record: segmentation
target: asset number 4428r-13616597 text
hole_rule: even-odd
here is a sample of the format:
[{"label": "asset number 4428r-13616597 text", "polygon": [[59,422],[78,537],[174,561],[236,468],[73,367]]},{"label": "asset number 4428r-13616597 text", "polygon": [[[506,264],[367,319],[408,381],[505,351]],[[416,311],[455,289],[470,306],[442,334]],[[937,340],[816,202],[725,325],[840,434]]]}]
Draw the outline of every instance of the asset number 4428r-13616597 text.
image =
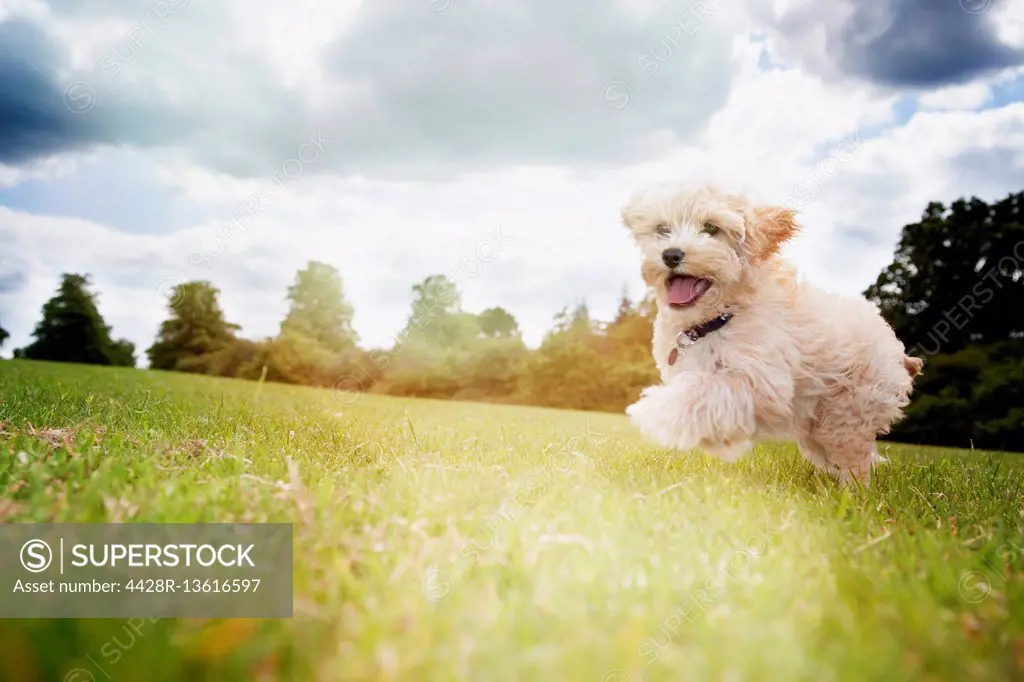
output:
[{"label": "asset number 4428r-13616597 text", "polygon": [[125,587],[126,591],[150,593],[231,593],[254,592],[258,589],[261,579],[225,579],[221,580],[211,579],[166,579],[141,579],[129,581]]}]

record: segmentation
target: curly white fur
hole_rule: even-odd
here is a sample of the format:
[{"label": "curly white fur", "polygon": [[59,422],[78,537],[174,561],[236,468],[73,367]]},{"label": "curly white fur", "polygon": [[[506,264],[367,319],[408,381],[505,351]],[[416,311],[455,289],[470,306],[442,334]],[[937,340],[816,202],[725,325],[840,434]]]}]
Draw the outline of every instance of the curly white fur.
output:
[{"label": "curly white fur", "polygon": [[[730,462],[739,459],[759,440],[795,440],[808,461],[848,482],[852,478],[868,485],[873,464],[883,460],[877,453],[875,440],[901,418],[923,362],[910,356],[874,306],[865,299],[829,294],[800,281],[794,268],[778,256],[779,247],[797,231],[794,212],[784,207],[754,206],[743,197],[708,188],[637,196],[623,210],[623,221],[633,234],[643,256],[642,274],[657,297],[658,311],[654,329],[653,352],[663,383],[644,389],[640,400],[626,410],[642,433],[662,446],[684,450],[700,447]],[[711,280],[708,291],[687,307],[669,305],[667,279],[680,273]],[[679,352],[677,362],[668,364],[677,334],[727,311],[735,315],[726,325]],[[661,257],[667,248],[677,248],[685,252],[683,262],[670,270]]]}]

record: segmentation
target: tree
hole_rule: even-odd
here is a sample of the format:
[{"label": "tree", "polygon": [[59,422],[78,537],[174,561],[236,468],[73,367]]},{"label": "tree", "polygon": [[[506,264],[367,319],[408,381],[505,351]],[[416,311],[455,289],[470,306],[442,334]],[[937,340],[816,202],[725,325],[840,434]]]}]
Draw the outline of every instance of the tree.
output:
[{"label": "tree", "polygon": [[112,341],[109,328],[98,311],[95,294],[89,291],[89,275],[64,273],[56,295],[43,305],[42,318],[32,334],[36,340],[30,345],[15,351],[15,357],[30,359],[101,365],[135,366],[134,345],[126,340]]},{"label": "tree", "polygon": [[624,363],[628,357],[646,364],[653,370],[655,366],[651,353],[651,346],[653,338],[653,328],[656,311],[652,295],[635,305],[624,295],[615,318],[605,329],[606,336],[611,340],[616,354]]},{"label": "tree", "polygon": [[169,303],[170,317],[162,323],[156,341],[147,351],[151,368],[176,371],[197,371],[195,359],[208,354],[217,353],[236,341],[235,331],[241,328],[226,321],[218,301],[219,290],[207,281],[191,281],[176,286],[171,293]]},{"label": "tree", "polygon": [[453,375],[458,383],[458,387],[452,398],[459,400],[471,400],[501,402],[508,402],[513,400],[518,392],[521,378],[530,353],[517,333],[515,336],[499,336],[483,338],[473,348],[471,352],[460,354],[453,366]]},{"label": "tree", "polygon": [[0,347],[1,349],[5,342],[9,337],[9,333],[2,327],[0,327]]},{"label": "tree", "polygon": [[125,339],[120,339],[113,342],[110,349],[110,356],[112,360],[112,364],[116,366],[127,366],[134,367],[136,362],[135,357],[135,344]]},{"label": "tree", "polygon": [[971,344],[993,343],[1024,333],[1024,315],[1020,315],[1022,278],[1024,271],[1024,193],[1018,193],[990,205],[976,198],[955,201],[947,210],[941,203],[929,203],[919,222],[905,226],[893,261],[864,293],[866,297],[877,304],[902,341],[918,355],[956,352]]},{"label": "tree", "polygon": [[650,295],[635,306],[623,292],[616,316],[612,322],[605,324],[594,321],[585,302],[578,303],[573,309],[564,309],[555,316],[553,329],[546,335],[541,345],[529,358],[520,382],[520,398],[523,402],[564,408],[620,412],[638,399],[642,389],[658,382],[658,372],[651,354],[653,323],[656,312],[654,299]]},{"label": "tree", "polygon": [[432,275],[412,287],[414,295],[411,314],[408,323],[409,328],[423,329],[429,326],[436,318],[461,312],[461,298],[454,282],[444,275]]},{"label": "tree", "polygon": [[433,275],[428,277],[421,283],[413,286],[414,298],[410,315],[405,331],[408,343],[437,349],[466,348],[479,336],[481,332],[477,316],[463,312],[461,306],[461,298],[454,282],[444,275]]},{"label": "tree", "polygon": [[619,306],[613,324],[621,323],[640,314],[629,297],[627,287],[624,285],[621,293]]},{"label": "tree", "polygon": [[[216,351],[198,356],[193,356],[181,359],[176,369],[179,371],[217,376],[258,380],[262,375],[262,370],[266,363],[266,349],[269,342],[260,342],[239,338]],[[279,378],[267,376],[268,380],[280,380]]]},{"label": "tree", "polygon": [[288,314],[281,324],[281,336],[298,335],[315,342],[328,351],[336,353],[352,349],[356,346],[357,336],[352,327],[353,310],[344,297],[341,277],[334,267],[318,261],[310,261],[305,269],[298,271],[294,285],[289,287],[287,296],[291,303]]},{"label": "tree", "polygon": [[555,315],[553,329],[546,334],[540,346],[532,355],[522,381],[523,398],[525,402],[553,407],[590,410],[607,409],[610,372],[606,371],[613,360],[604,338],[596,332],[585,303],[581,303],[571,311],[564,309]]},{"label": "tree", "polygon": [[567,307],[555,315],[555,325],[552,333],[567,333],[576,338],[586,338],[598,331],[599,325],[594,322],[590,315],[589,308],[584,300],[575,306],[570,313]]},{"label": "tree", "polygon": [[916,381],[913,401],[906,411],[906,416],[892,431],[892,438],[906,442],[968,448],[972,446],[983,449],[1024,452],[1024,342],[1010,341],[991,345],[971,346],[952,354],[937,354],[929,359],[924,372]]},{"label": "tree", "polygon": [[523,344],[515,318],[503,308],[495,307],[476,314],[463,311],[459,294],[454,282],[444,275],[432,275],[413,287],[413,302],[405,331],[383,363],[375,363],[382,374],[377,390],[398,395],[479,400],[511,400],[516,392],[522,364],[529,352]]},{"label": "tree", "polygon": [[493,307],[483,311],[477,316],[480,329],[484,336],[496,338],[511,338],[519,335],[518,324],[514,316],[501,307]]},{"label": "tree", "polygon": [[1024,297],[1024,194],[1018,192],[990,205],[976,198],[955,201],[947,208],[940,203],[929,203],[920,221],[904,227],[893,261],[865,292],[865,296],[876,303],[912,355],[928,356],[923,375],[915,381],[915,390],[905,418],[892,429],[891,438],[914,443],[1024,451],[1024,324],[1020,310]]}]

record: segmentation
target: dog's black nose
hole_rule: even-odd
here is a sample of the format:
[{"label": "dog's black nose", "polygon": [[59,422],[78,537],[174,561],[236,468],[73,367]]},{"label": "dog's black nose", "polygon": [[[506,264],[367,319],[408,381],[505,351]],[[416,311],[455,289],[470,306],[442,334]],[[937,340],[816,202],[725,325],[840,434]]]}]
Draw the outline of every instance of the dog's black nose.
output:
[{"label": "dog's black nose", "polygon": [[663,261],[668,268],[673,268],[679,265],[684,260],[684,252],[677,248],[670,248],[663,251],[662,256]]}]

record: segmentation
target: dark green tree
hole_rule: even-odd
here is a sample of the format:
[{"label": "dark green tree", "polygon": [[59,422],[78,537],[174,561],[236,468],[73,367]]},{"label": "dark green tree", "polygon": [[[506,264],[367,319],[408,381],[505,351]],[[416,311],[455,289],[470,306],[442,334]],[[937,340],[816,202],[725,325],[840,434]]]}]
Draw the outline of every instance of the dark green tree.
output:
[{"label": "dark green tree", "polygon": [[904,227],[893,261],[864,295],[877,304],[902,341],[917,355],[926,356],[938,353],[953,353],[973,344],[993,343],[1024,333],[1024,315],[1021,310],[1024,293],[1021,280],[1024,268],[1024,194],[1019,192],[990,205],[976,198],[955,201],[948,209],[940,203],[930,203],[920,221]]},{"label": "dark green tree", "polygon": [[98,311],[95,294],[90,291],[88,275],[64,273],[56,295],[43,305],[42,318],[33,332],[35,342],[15,352],[16,357],[29,359],[101,365],[135,366],[134,345],[126,340],[112,341],[109,328]]},{"label": "dark green tree", "polygon": [[192,281],[175,286],[169,297],[170,317],[162,323],[155,343],[146,351],[152,369],[180,371],[202,371],[197,359],[223,350],[237,341],[235,333],[241,327],[227,322],[218,302],[219,290],[207,281]]},{"label": "dark green tree", "polygon": [[288,314],[281,324],[281,336],[297,335],[313,341],[327,351],[335,353],[353,349],[357,342],[357,336],[352,327],[353,310],[346,300],[343,291],[342,278],[334,267],[318,261],[310,261],[305,269],[298,271],[294,285],[289,287],[287,296],[291,304]]},{"label": "dark green tree", "polygon": [[0,327],[0,347],[1,349],[5,342],[9,337],[9,333],[2,327]]},{"label": "dark green tree", "polygon": [[918,222],[905,226],[893,261],[864,295],[877,304],[911,354],[926,358],[923,375],[915,381],[915,391],[905,417],[892,431],[891,438],[914,443],[1024,451],[1024,244],[1024,193],[1017,193],[991,204],[975,198],[955,201],[949,207],[931,202]]},{"label": "dark green tree", "polygon": [[135,354],[136,349],[135,344],[125,339],[118,339],[112,343],[109,355],[113,361],[112,364],[116,366],[127,366],[134,367],[136,363]]}]

